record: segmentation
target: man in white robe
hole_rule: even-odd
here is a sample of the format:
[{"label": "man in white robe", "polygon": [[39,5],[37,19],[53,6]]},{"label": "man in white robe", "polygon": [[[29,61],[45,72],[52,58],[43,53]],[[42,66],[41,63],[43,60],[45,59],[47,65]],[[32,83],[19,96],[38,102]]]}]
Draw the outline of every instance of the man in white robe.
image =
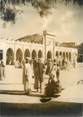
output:
[{"label": "man in white robe", "polygon": [[30,62],[30,58],[27,57],[26,59],[25,70],[26,83],[26,92],[29,93],[30,93],[32,84],[32,75],[33,77],[32,68]]}]

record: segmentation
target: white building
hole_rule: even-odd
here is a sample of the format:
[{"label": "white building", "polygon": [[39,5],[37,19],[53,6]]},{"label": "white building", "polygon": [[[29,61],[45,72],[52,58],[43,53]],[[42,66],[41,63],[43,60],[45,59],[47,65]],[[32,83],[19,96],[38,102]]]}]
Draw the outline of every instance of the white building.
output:
[{"label": "white building", "polygon": [[76,63],[77,59],[77,50],[76,48],[72,48],[57,46],[55,46],[55,44],[54,40],[46,38],[46,43],[44,43],[44,41],[45,41],[43,37],[43,45],[41,42],[41,44],[35,43],[30,43],[29,41],[29,43],[21,41],[14,41],[4,40],[0,40],[0,60],[4,60],[3,61],[5,65],[5,78],[2,79],[4,80],[0,80],[0,90],[16,90],[14,91],[18,90],[22,91],[24,90],[23,81],[22,69],[16,69],[15,66],[16,61],[19,60],[20,62],[21,63],[26,57],[27,56],[31,57],[32,59],[35,58],[41,57],[44,60],[49,58],[53,59],[57,57],[59,58],[63,58],[68,60],[71,64],[72,63],[74,59]]}]

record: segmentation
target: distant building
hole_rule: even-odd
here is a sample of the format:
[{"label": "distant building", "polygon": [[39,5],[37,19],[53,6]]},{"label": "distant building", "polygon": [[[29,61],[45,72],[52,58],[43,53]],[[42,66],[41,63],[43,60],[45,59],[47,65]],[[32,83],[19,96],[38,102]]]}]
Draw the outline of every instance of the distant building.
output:
[{"label": "distant building", "polygon": [[0,59],[3,59],[5,64],[8,64],[10,60],[11,62],[12,60],[11,64],[15,64],[15,63],[18,59],[20,62],[27,56],[31,57],[32,59],[35,58],[42,57],[43,60],[48,59],[48,58],[53,59],[60,56],[65,59],[66,59],[70,62],[72,63],[74,58],[76,62],[77,59],[77,56],[78,52],[76,47],[75,49],[74,43],[72,47],[68,46],[73,44],[68,44],[64,43],[67,45],[63,46],[65,44],[56,45],[55,39],[50,39],[48,36],[46,39],[46,43],[44,38],[43,35],[35,34],[32,35],[23,37],[18,39],[14,41],[4,40],[0,40],[1,45],[0,48]]}]

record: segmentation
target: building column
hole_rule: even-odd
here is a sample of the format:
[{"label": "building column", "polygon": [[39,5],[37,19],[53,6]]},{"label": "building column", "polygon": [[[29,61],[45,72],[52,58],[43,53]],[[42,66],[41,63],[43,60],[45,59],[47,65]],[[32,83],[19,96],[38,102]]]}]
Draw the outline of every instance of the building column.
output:
[{"label": "building column", "polygon": [[6,51],[8,50],[4,49],[3,50],[3,61],[6,66]]}]

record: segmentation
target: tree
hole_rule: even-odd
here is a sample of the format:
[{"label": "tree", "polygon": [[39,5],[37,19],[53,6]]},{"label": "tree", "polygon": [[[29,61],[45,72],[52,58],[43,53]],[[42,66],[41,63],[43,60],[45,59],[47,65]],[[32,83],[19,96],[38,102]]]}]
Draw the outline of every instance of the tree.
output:
[{"label": "tree", "polygon": [[[73,2],[73,5],[77,4],[76,3],[80,6],[82,6],[83,4],[83,0],[23,0],[20,2],[23,2],[21,3],[25,5],[26,2],[30,3],[35,9],[37,9],[38,12],[41,17],[46,16],[50,13],[50,9],[54,7],[55,8],[57,7],[55,7],[57,3],[58,2],[64,2],[65,4],[66,5],[67,5],[71,2]],[[11,4],[10,3],[13,5],[18,4],[19,6],[20,1],[19,0],[7,0],[9,2],[5,2],[7,1],[5,0],[0,0],[0,12],[2,12],[3,16],[4,14],[3,20],[8,21],[14,21],[15,23],[15,18],[16,14],[12,8],[10,11],[10,8],[6,8],[7,4]],[[4,12],[5,10],[5,14]]]}]

